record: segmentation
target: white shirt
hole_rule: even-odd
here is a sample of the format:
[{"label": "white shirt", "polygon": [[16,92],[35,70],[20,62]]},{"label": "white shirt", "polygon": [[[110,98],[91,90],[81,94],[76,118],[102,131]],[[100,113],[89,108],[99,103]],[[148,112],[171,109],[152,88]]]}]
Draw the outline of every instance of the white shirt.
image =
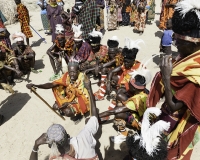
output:
[{"label": "white shirt", "polygon": [[81,158],[83,159],[92,158],[96,156],[95,148],[96,144],[96,140],[94,139],[93,135],[95,135],[98,130],[99,126],[98,119],[94,116],[92,116],[87,123],[83,129],[76,137],[74,137],[70,140],[70,144],[72,144],[75,150],[75,158]]}]

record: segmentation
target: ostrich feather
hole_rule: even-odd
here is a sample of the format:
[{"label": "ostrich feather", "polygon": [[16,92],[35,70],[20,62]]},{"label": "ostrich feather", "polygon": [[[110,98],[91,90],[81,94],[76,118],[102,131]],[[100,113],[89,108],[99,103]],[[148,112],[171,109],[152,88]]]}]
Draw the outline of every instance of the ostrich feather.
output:
[{"label": "ostrich feather", "polygon": [[166,122],[162,120],[157,121],[157,122],[152,125],[151,126],[149,118],[150,114],[156,114],[154,115],[159,116],[161,113],[160,109],[155,107],[151,107],[146,110],[143,116],[143,119],[141,129],[141,135],[140,144],[144,149],[145,147],[146,151],[149,155],[154,155],[152,154],[158,150],[157,146],[160,141],[161,135],[163,132],[168,130],[170,126],[170,122]]},{"label": "ostrich feather", "polygon": [[103,34],[101,32],[97,31],[94,29],[93,30],[91,33],[88,34],[93,37],[98,37],[102,38],[103,36]]},{"label": "ostrich feather", "polygon": [[[82,33],[81,29],[82,25],[79,25],[77,26],[73,24],[72,26],[74,34],[74,38],[78,40],[79,38],[82,34]],[[82,39],[81,38],[81,40],[82,40]]]},{"label": "ostrich feather", "polygon": [[139,43],[141,43],[145,44],[143,40],[141,39],[139,39],[135,40],[135,41],[127,37],[125,39],[125,47],[129,49],[137,48],[139,51],[141,47],[140,48]]},{"label": "ostrich feather", "polygon": [[187,13],[190,11],[191,11],[195,12],[199,19],[200,19],[200,4],[199,0],[183,0],[185,1],[178,2],[175,8],[175,10],[181,11],[179,12],[182,14],[183,18],[186,14]]},{"label": "ostrich feather", "polygon": [[109,39],[110,40],[117,41],[119,44],[119,38],[116,36],[114,36]]},{"label": "ostrich feather", "polygon": [[64,34],[64,26],[63,28],[62,24],[56,24],[56,29],[55,33],[58,34]]}]

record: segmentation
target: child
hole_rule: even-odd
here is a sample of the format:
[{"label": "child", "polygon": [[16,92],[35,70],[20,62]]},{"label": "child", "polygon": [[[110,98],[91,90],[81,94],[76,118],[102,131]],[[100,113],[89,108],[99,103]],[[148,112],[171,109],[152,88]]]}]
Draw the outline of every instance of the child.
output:
[{"label": "child", "polygon": [[160,52],[162,52],[167,55],[168,55],[172,53],[171,46],[173,39],[172,23],[172,19],[168,19],[167,23],[166,24],[167,29],[164,30],[163,35],[161,39],[160,48]]}]

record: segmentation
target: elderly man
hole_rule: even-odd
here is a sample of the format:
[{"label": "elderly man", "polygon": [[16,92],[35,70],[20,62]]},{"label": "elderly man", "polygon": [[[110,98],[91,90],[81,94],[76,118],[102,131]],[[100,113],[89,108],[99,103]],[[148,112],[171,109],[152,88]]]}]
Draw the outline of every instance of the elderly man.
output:
[{"label": "elderly man", "polygon": [[27,84],[27,88],[31,89],[31,87],[37,87],[43,89],[52,89],[56,100],[55,104],[53,106],[54,109],[60,111],[60,113],[68,117],[73,117],[77,115],[84,114],[90,110],[90,106],[91,104],[87,89],[84,87],[83,80],[83,73],[79,72],[79,63],[73,60],[68,63],[68,72],[67,72],[59,79],[51,83],[48,83],[39,85],[31,84]]},{"label": "elderly man", "polygon": [[38,71],[34,70],[35,60],[35,53],[29,45],[25,45],[24,43],[24,39],[27,37],[21,32],[17,32],[12,35],[12,38],[17,45],[13,50],[14,50],[14,53],[17,58],[20,68],[21,71],[25,74],[26,74],[30,71],[32,71],[34,73],[38,73],[36,72]]},{"label": "elderly man", "polygon": [[[93,95],[91,85],[91,83],[87,77],[85,77],[84,81],[84,85],[87,89],[91,100],[91,116],[84,128],[81,131],[76,137],[70,138],[63,126],[62,126],[58,124],[54,124],[48,128],[47,133],[44,133],[36,140],[32,151],[29,160],[37,160],[38,158],[38,150],[40,145],[47,144],[51,147],[52,151],[55,154],[50,154],[49,160],[50,159],[55,159],[60,158],[64,160],[74,159],[91,160],[98,160],[98,157],[95,151],[96,141],[93,136],[95,135],[98,130],[99,125],[98,122],[98,113],[97,113],[95,101]],[[56,153],[54,152],[58,150]]]},{"label": "elderly man", "polygon": [[169,130],[164,134],[169,135],[166,139],[168,143],[168,155],[167,159],[183,159],[187,160],[190,159],[192,152],[194,147],[200,139],[200,111],[199,107],[200,101],[200,60],[200,21],[199,14],[200,10],[198,6],[200,1],[185,0],[180,2],[176,5],[175,11],[172,18],[172,29],[175,33],[176,45],[178,49],[179,54],[176,59],[176,61],[172,64],[172,58],[169,54],[161,59],[160,66],[161,72],[157,73],[152,83],[151,89],[149,95],[148,106],[155,106],[159,101],[161,97],[165,96],[165,101],[161,107],[162,113],[159,118],[170,123],[171,124]]},{"label": "elderly man", "polygon": [[29,24],[30,24],[30,21],[29,12],[26,6],[21,3],[21,0],[15,0],[15,2],[17,6],[17,14],[16,16],[20,22],[21,28],[21,32],[25,34],[26,38],[27,45],[29,46],[29,38],[33,37]]}]

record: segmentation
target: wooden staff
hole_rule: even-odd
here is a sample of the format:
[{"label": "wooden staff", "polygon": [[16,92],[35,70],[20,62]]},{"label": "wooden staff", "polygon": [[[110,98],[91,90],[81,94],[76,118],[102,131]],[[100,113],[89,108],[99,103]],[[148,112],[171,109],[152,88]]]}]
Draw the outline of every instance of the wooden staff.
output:
[{"label": "wooden staff", "polygon": [[34,94],[42,100],[48,107],[50,109],[55,113],[61,118],[64,120],[65,120],[65,118],[54,110],[41,96],[36,92],[36,88],[32,87],[31,90]]}]

